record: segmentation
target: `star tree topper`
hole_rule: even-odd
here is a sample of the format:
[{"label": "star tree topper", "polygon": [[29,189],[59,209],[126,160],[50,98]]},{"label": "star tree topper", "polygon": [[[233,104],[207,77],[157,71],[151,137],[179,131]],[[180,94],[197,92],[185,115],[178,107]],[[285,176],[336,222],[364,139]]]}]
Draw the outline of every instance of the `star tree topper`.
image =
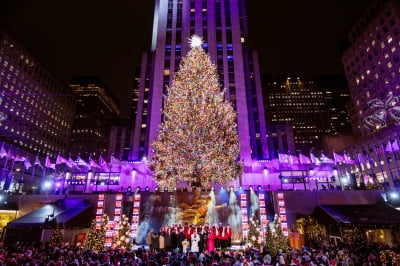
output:
[{"label": "star tree topper", "polygon": [[197,47],[201,47],[203,43],[203,41],[201,37],[197,35],[193,35],[189,40],[190,47],[193,48]]}]

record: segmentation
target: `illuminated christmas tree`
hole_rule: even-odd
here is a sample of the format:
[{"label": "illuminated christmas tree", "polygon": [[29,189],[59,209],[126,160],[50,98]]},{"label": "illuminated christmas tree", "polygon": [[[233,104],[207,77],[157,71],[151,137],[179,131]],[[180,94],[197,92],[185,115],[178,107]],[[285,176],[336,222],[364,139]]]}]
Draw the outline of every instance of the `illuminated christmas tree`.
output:
[{"label": "illuminated christmas tree", "polygon": [[127,216],[123,214],[118,224],[118,230],[114,238],[114,242],[113,247],[116,248],[122,248],[128,251],[131,247],[130,234],[130,224]]},{"label": "illuminated christmas tree", "polygon": [[234,179],[242,173],[242,164],[239,160],[239,145],[236,120],[236,114],[230,102],[224,100],[224,91],[221,92],[216,67],[202,48],[202,40],[197,36],[192,36],[191,41],[191,49],[185,58],[182,58],[180,69],[175,76],[164,100],[163,119],[157,139],[152,143],[153,155],[150,161],[150,167],[155,173],[155,177],[160,186],[175,187],[177,183],[183,181],[208,187],[211,182],[223,184]]},{"label": "illuminated christmas tree", "polygon": [[287,250],[288,246],[288,241],[287,237],[283,234],[282,226],[280,218],[278,215],[275,215],[274,222],[274,236],[276,248],[285,252]]},{"label": "illuminated christmas tree", "polygon": [[97,236],[96,223],[95,219],[94,221],[93,219],[90,227],[87,233],[87,236],[85,241],[83,247],[89,249],[93,249],[96,244]]},{"label": "illuminated christmas tree", "polygon": [[248,238],[248,242],[251,247],[257,247],[257,248],[261,247],[263,239],[262,236],[262,232],[261,227],[259,221],[259,219],[257,219],[256,215],[253,214],[249,226]]},{"label": "illuminated christmas tree", "polygon": [[101,222],[100,229],[96,230],[96,237],[94,247],[93,245],[92,250],[97,251],[95,252],[100,252],[105,250],[104,244],[105,242],[106,230],[107,232],[108,226],[109,218],[107,214],[103,214],[102,217]]},{"label": "illuminated christmas tree", "polygon": [[60,228],[58,226],[53,232],[51,236],[50,241],[49,241],[52,246],[57,246],[58,248],[63,241],[63,236]]}]

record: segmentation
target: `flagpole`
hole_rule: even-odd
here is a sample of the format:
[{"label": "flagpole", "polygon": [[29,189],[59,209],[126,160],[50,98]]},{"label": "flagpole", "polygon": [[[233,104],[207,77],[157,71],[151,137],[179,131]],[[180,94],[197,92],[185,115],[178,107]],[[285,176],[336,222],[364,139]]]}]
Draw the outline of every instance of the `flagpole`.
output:
[{"label": "flagpole", "polygon": [[387,164],[387,169],[389,172],[391,183],[392,181],[391,187],[394,187],[395,180],[394,179],[393,172],[392,174],[390,162],[388,158],[385,145],[382,143],[381,142],[381,146],[383,150]]},{"label": "flagpole", "polygon": [[377,147],[378,146],[374,145],[375,154],[377,155],[378,160],[378,164],[380,168],[380,170],[382,174],[384,181],[387,182],[388,180],[388,178],[386,178],[384,172],[381,162],[381,158],[380,158],[378,150],[377,152]]},{"label": "flagpole", "polygon": [[[368,146],[368,151],[366,152],[367,156],[368,163],[370,166],[371,173],[370,173],[374,182],[374,185],[377,189],[379,184],[379,183],[376,177],[376,175],[374,171],[374,165],[371,165],[371,158],[369,154],[369,148]],[[359,161],[359,158],[358,159]]]},{"label": "flagpole", "polygon": [[2,173],[0,181],[3,180],[3,179],[5,175],[6,169],[8,162],[8,154],[7,154],[5,162],[3,166]]},{"label": "flagpole", "polygon": [[[393,156],[393,157],[395,164],[395,165],[397,169],[398,176],[397,177],[399,181],[400,178],[400,171],[399,166],[397,160],[396,152],[393,148],[392,142],[389,140],[390,145]],[[396,142],[396,139],[395,140]]]},{"label": "flagpole", "polygon": [[358,166],[360,170],[362,180],[363,178],[364,180],[364,172],[359,159],[358,151],[355,151],[356,153],[357,158]]}]

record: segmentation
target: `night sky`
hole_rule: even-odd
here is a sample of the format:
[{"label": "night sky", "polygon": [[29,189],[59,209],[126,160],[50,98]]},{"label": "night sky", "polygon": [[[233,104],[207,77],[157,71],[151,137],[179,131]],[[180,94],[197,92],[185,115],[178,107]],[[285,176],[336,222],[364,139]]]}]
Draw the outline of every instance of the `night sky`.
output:
[{"label": "night sky", "polygon": [[[0,27],[12,35],[52,73],[67,85],[70,76],[95,75],[102,77],[121,101],[121,108],[126,118],[129,106],[129,94],[132,87],[135,69],[140,63],[140,57],[142,52],[150,49],[154,0],[134,1],[76,0],[0,0]],[[290,73],[310,75],[315,74],[343,74],[338,47],[350,28],[372,0],[252,0],[247,0],[250,46],[256,48],[259,54],[262,73],[281,74]]]}]

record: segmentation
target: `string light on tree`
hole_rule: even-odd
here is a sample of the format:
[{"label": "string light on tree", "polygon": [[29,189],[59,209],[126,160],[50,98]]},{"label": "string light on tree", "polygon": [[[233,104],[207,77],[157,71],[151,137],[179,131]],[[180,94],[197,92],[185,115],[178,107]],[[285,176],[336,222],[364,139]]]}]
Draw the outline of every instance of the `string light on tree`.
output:
[{"label": "string light on tree", "polygon": [[154,171],[156,180],[161,188],[166,186],[173,188],[180,182],[196,183],[208,188],[211,182],[224,184],[238,177],[242,172],[242,163],[239,159],[239,143],[237,131],[236,114],[230,102],[224,100],[224,94],[218,81],[217,68],[202,48],[202,39],[198,36],[193,36],[190,40],[191,51],[182,60],[179,71],[175,75],[171,85],[164,99],[163,119],[157,139],[152,143],[153,155],[150,159],[149,166]]}]

